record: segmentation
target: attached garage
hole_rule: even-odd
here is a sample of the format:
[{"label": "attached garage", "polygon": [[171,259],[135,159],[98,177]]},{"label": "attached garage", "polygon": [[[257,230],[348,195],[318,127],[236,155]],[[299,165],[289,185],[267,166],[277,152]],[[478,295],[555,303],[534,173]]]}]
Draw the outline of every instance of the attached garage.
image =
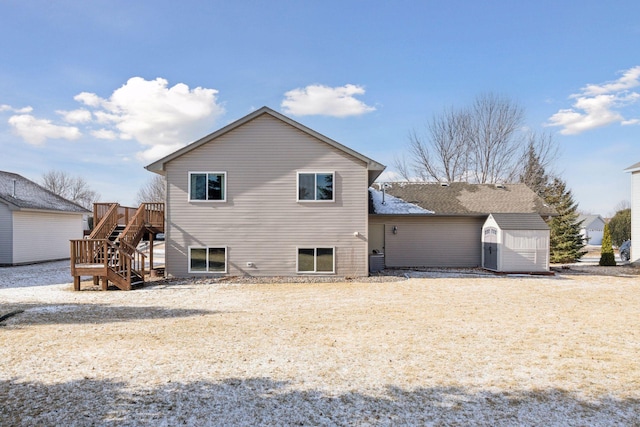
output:
[{"label": "attached garage", "polygon": [[[493,214],[492,221],[493,233],[489,230],[486,243],[491,244],[486,261],[496,271],[548,271],[549,248],[549,230],[541,217],[556,215],[555,210],[546,205],[543,200],[524,184],[510,184],[506,185],[455,183],[386,183],[370,189],[369,224],[369,254],[373,257],[384,257],[384,266],[391,268],[474,267],[482,267],[485,263],[485,241],[483,235],[488,218]],[[516,228],[506,220],[511,214]],[[500,226],[495,218],[502,220]]]},{"label": "attached garage", "polygon": [[550,231],[548,226],[538,214],[497,213],[489,215],[482,227],[481,239],[482,243],[482,266],[487,269],[500,272],[549,272],[549,247]]},{"label": "attached garage", "polygon": [[485,217],[456,217],[420,216],[411,217],[399,216],[380,216],[370,217],[370,229],[383,230],[382,248],[375,248],[385,254],[385,266],[391,268],[451,267],[479,267],[481,262],[481,243],[477,237],[481,231]]}]

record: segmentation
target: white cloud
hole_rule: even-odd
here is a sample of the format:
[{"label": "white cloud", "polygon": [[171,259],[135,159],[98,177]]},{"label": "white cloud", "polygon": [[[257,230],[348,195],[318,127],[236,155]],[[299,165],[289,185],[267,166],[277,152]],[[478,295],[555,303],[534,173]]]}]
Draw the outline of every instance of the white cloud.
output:
[{"label": "white cloud", "polygon": [[65,122],[74,124],[81,123],[85,123],[91,121],[92,117],[91,112],[85,109],[75,109],[77,110],[67,111],[60,110],[56,113],[60,114]]},{"label": "white cloud", "polygon": [[163,157],[183,147],[185,144],[178,143],[176,144],[156,145],[144,151],[137,153],[136,158],[147,163],[154,161]]},{"label": "white cloud", "polygon": [[10,111],[17,114],[27,114],[32,112],[33,108],[30,106],[25,107],[21,108],[15,108],[9,105],[5,104],[1,104],[0,107],[0,112]]},{"label": "white cloud", "polygon": [[99,129],[97,130],[91,131],[91,135],[99,139],[112,140],[118,139],[118,135],[114,131],[107,129]]},{"label": "white cloud", "polygon": [[589,84],[582,88],[581,93],[571,95],[570,98],[575,100],[572,108],[560,110],[549,118],[547,125],[562,127],[561,134],[578,134],[582,132],[615,123],[625,125],[640,124],[640,119],[636,118],[626,119],[620,111],[625,107],[637,103],[640,99],[640,93],[630,90],[640,85],[640,65],[624,71],[621,78],[614,81],[598,85],[594,84]]},{"label": "white cloud", "polygon": [[347,84],[348,85],[334,88],[322,85],[310,85],[306,87],[294,89],[285,93],[285,98],[280,105],[285,113],[298,116],[311,115],[323,115],[337,117],[344,117],[364,114],[375,110],[375,108],[367,105],[363,102],[355,98],[356,95],[362,95],[366,92],[362,86]]},{"label": "white cloud", "polygon": [[92,108],[96,123],[102,124],[102,128],[92,133],[98,137],[110,139],[114,134],[121,139],[133,139],[143,145],[151,147],[140,154],[147,160],[149,153],[164,153],[167,149],[182,146],[196,139],[212,126],[216,119],[224,113],[224,108],[216,101],[217,90],[199,87],[191,89],[185,84],[179,83],[169,88],[167,80],[160,78],[148,81],[140,77],[133,77],[106,99],[100,97],[93,93],[83,92],[77,95],[74,99]]},{"label": "white cloud", "polygon": [[60,139],[75,140],[81,137],[81,131],[76,127],[55,125],[50,120],[42,119],[38,119],[31,115],[27,114],[15,115],[9,118],[8,122],[13,128],[14,132],[24,139],[27,142],[34,145],[40,145],[47,139]]},{"label": "white cloud", "polygon": [[99,107],[102,102],[101,98],[95,94],[86,92],[82,92],[73,98],[73,99],[84,104],[91,107]]}]

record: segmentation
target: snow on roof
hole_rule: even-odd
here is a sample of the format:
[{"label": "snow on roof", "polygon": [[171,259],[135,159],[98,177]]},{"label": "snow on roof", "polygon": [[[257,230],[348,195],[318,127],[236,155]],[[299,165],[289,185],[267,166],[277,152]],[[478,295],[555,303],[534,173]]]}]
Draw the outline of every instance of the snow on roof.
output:
[{"label": "snow on roof", "polygon": [[[398,198],[382,192],[373,188],[369,188],[375,213],[384,215],[385,214],[434,214],[435,212],[422,208],[412,203],[410,203]],[[384,197],[384,203],[383,200],[383,195]]]},{"label": "snow on roof", "polygon": [[34,182],[14,173],[0,171],[0,199],[20,209],[32,209],[56,211],[67,212],[88,213],[89,211],[77,204],[47,190]]}]

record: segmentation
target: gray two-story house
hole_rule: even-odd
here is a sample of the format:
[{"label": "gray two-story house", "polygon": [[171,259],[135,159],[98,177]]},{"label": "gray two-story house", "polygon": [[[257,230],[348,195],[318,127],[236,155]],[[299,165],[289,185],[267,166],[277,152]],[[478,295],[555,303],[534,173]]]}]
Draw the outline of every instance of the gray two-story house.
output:
[{"label": "gray two-story house", "polygon": [[368,274],[368,249],[369,187],[384,169],[383,165],[267,107],[263,107],[207,136],[147,166],[149,171],[164,175],[166,184],[166,243],[165,254],[166,274],[176,277],[230,275],[286,276],[304,274],[363,276]]}]

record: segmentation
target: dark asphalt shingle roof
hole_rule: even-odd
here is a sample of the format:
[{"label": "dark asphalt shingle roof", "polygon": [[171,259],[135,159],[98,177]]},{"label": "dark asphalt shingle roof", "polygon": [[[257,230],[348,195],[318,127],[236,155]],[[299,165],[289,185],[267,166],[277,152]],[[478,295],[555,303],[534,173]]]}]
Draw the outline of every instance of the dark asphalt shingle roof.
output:
[{"label": "dark asphalt shingle roof", "polygon": [[535,213],[494,213],[492,216],[500,228],[504,230],[549,230],[549,227],[539,214]]},{"label": "dark asphalt shingle roof", "polygon": [[63,198],[47,190],[34,182],[14,173],[0,171],[0,200],[19,209],[31,209],[66,212],[89,213],[89,211],[81,206],[73,202]]},{"label": "dark asphalt shingle roof", "polygon": [[536,194],[524,184],[507,184],[500,186],[489,184],[450,183],[445,186],[438,183],[390,183],[390,187],[386,190],[388,194],[431,211],[436,215],[481,216],[493,213],[535,213],[543,216],[556,215],[556,210],[545,204],[544,200]]}]

